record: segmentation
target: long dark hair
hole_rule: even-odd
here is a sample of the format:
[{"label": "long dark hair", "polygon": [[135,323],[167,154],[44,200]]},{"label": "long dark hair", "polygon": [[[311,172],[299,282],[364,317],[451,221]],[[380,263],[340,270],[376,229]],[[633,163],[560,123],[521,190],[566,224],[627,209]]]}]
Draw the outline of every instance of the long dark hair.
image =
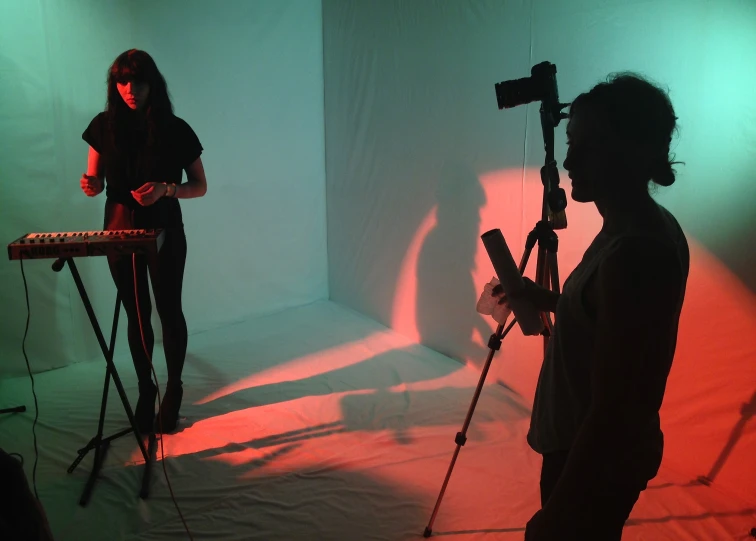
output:
[{"label": "long dark hair", "polygon": [[173,107],[165,80],[152,57],[147,52],[137,49],[129,49],[118,56],[108,70],[106,115],[109,131],[114,143],[118,146],[120,137],[131,123],[135,113],[125,104],[118,91],[116,83],[123,83],[128,79],[149,84],[149,94],[145,105],[146,117],[146,141],[148,145],[154,145],[159,139],[160,131],[173,116]]}]

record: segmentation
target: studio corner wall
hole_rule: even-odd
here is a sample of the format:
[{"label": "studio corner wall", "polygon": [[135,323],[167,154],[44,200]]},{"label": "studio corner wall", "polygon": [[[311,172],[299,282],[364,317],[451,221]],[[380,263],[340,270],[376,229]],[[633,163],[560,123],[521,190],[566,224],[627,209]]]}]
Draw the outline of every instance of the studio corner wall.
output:
[{"label": "studio corner wall", "polygon": [[[542,188],[538,170],[545,160],[537,104],[498,111],[493,83],[529,76],[531,66],[546,60],[557,64],[561,100],[567,102],[615,71],[638,71],[669,89],[679,119],[680,137],[673,142],[673,153],[686,164],[678,167],[678,183],[655,196],[679,218],[691,244],[692,266],[676,356],[662,413],[666,445],[665,466],[695,478],[708,475],[714,486],[752,504],[756,501],[756,426],[752,420],[756,407],[756,273],[754,269],[756,178],[756,105],[752,99],[756,76],[751,67],[756,58],[756,4],[734,1],[616,1],[582,0],[574,2],[424,1],[351,2],[347,0],[323,0],[329,279],[331,298],[468,365],[480,367],[485,359],[487,338],[495,325],[474,313],[477,296],[494,273],[478,236],[488,229],[500,227],[517,260],[524,249],[525,237],[539,219]],[[506,339],[488,377],[515,390],[525,404],[531,404],[542,356],[540,339],[524,338],[517,330]],[[559,232],[560,278],[564,281],[601,225],[595,207],[569,201],[567,212],[569,227]],[[555,152],[560,166],[566,152],[563,123],[557,128]],[[569,193],[568,176],[561,170],[562,183]],[[527,272],[533,276],[535,259]]]},{"label": "studio corner wall", "polygon": [[145,48],[153,53],[169,83],[177,113],[193,126],[205,148],[203,155],[209,186],[207,195],[200,200],[182,202],[189,245],[184,301],[190,333],[328,298],[326,242],[322,34],[321,0],[225,0],[219,3],[202,0],[139,1],[135,7]]},{"label": "studio corner wall", "polygon": [[[322,16],[320,0],[184,1],[7,0],[0,3],[0,70],[3,104],[0,120],[2,183],[0,190],[0,228],[7,243],[31,231],[83,231],[102,228],[104,197],[88,198],[79,190],[79,179],[86,166],[87,146],[80,136],[92,118],[105,107],[107,69],[119,53],[133,47],[148,50],[166,78],[176,113],[193,127],[205,149],[202,156],[209,184],[205,198],[181,201],[188,241],[183,303],[190,334],[260,315],[328,298],[326,242],[323,92]],[[24,262],[31,306],[31,323],[25,347],[34,373],[87,360],[102,361],[102,356],[69,271],[52,273],[49,259]],[[19,262],[0,263],[0,378],[27,374],[21,345],[26,319],[26,304]],[[104,258],[81,258],[76,261],[104,333],[108,336],[116,293]],[[117,352],[127,350],[124,331],[117,338]],[[160,339],[159,319],[153,309],[153,326]],[[125,330],[125,316],[122,312],[120,331]]]},{"label": "studio corner wall", "polygon": [[[134,23],[131,10],[124,3],[89,0],[5,0],[0,5],[0,150],[0,232],[6,245],[26,233],[40,231],[78,231],[102,228],[102,198],[88,199],[80,190],[79,179],[87,164],[87,147],[80,137],[91,119],[105,104],[105,76],[109,65],[118,54],[134,43]],[[33,372],[40,372],[102,355],[68,268],[57,274],[51,270],[52,260],[28,260],[22,265],[28,287],[31,318],[25,347]],[[25,331],[27,310],[22,271],[18,261],[8,261],[6,255],[0,263],[0,377],[27,374],[20,341]],[[82,258],[76,262],[96,313],[101,318],[112,316],[115,297],[104,258]]]}]

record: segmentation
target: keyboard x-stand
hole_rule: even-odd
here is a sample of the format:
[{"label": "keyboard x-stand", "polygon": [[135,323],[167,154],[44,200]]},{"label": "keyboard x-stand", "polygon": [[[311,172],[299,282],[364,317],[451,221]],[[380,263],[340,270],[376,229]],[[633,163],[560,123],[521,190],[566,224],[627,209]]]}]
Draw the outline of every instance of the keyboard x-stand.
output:
[{"label": "keyboard x-stand", "polygon": [[[94,464],[79,502],[82,507],[87,505],[111,441],[130,433],[134,434],[145,462],[139,496],[144,500],[148,496],[153,454],[156,449],[156,437],[153,429],[148,436],[148,445],[144,441],[144,435],[140,434],[128,399],[113,361],[113,356],[121,303],[121,295],[117,293],[110,341],[107,345],[73,258],[77,257],[106,255],[144,255],[153,260],[163,244],[164,230],[121,230],[66,233],[29,233],[8,245],[9,259],[24,259],[57,258],[51,268],[58,273],[66,263],[71,272],[107,364],[97,433],[84,448],[78,450],[78,455],[67,471],[71,474],[91,449],[95,451]],[[111,376],[115,385],[128,418],[130,427],[107,437],[103,436],[104,422]],[[156,265],[150,265],[150,269],[156,269]]]}]

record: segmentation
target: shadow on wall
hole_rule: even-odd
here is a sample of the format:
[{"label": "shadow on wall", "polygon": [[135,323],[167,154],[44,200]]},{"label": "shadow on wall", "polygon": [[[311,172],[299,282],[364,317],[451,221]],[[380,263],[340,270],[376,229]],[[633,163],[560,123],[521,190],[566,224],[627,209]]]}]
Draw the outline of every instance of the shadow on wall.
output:
[{"label": "shadow on wall", "polygon": [[416,273],[416,304],[415,315],[417,329],[421,343],[445,355],[455,358],[484,359],[488,351],[473,340],[474,332],[486,338],[491,334],[491,327],[475,309],[479,293],[473,280],[473,275],[480,238],[481,210],[486,204],[486,194],[476,173],[461,162],[446,162],[442,169],[435,194],[436,198],[436,223],[426,236],[419,252]]}]

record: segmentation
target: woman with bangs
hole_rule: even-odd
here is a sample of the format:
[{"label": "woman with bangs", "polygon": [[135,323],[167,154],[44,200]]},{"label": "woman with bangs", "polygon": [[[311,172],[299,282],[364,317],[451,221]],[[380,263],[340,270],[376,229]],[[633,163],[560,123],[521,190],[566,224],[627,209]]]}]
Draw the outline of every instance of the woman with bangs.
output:
[{"label": "woman with bangs", "polygon": [[[131,49],[118,56],[109,69],[107,80],[107,102],[105,110],[94,117],[82,136],[89,146],[87,171],[80,180],[81,189],[91,198],[105,191],[104,230],[143,229],[159,228],[165,231],[164,243],[155,261],[149,261],[142,256],[108,256],[109,268],[127,315],[129,346],[138,380],[139,396],[134,414],[140,432],[149,433],[153,428],[157,390],[150,374],[154,335],[150,322],[151,304],[148,286],[148,270],[161,323],[168,378],[159,411],[160,421],[155,428],[157,432],[171,432],[176,429],[183,390],[181,378],[187,346],[187,327],[182,308],[182,287],[187,248],[179,199],[202,197],[207,189],[201,155],[203,148],[193,129],[182,119],[175,116],[165,80],[151,56],[144,51]],[[188,181],[181,183],[184,171]]]}]

